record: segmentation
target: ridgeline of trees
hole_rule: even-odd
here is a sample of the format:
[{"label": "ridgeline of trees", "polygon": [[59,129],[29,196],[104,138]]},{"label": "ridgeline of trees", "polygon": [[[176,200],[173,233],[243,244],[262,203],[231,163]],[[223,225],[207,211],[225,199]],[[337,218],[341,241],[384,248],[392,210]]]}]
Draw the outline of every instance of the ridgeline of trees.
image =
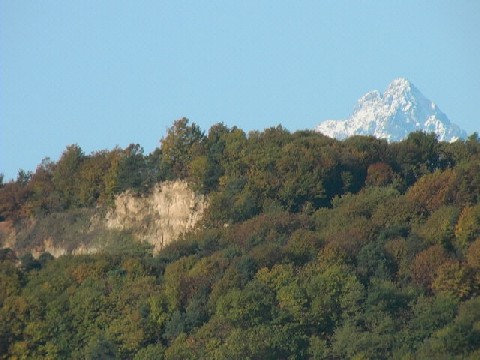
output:
[{"label": "ridgeline of trees", "polygon": [[79,146],[69,145],[58,162],[44,161],[34,173],[19,172],[17,180],[0,185],[0,214],[2,222],[18,229],[32,219],[65,219],[72,213],[111,204],[115,194],[128,190],[146,194],[157,181],[186,179],[195,191],[207,194],[211,204],[201,226],[153,256],[148,246],[134,242],[128,234],[117,233],[114,247],[97,255],[65,256],[54,259],[48,252],[35,259],[27,254],[19,259],[12,249],[0,250],[0,358],[99,359],[404,359],[438,358],[479,359],[480,353],[480,142],[476,134],[465,141],[441,143],[432,134],[412,133],[405,141],[390,144],[372,137],[356,136],[340,142],[310,131],[290,133],[281,127],[246,134],[240,129],[215,124],[206,134],[186,119],[176,121],[153,153],[145,155],[139,145],[85,155]]}]

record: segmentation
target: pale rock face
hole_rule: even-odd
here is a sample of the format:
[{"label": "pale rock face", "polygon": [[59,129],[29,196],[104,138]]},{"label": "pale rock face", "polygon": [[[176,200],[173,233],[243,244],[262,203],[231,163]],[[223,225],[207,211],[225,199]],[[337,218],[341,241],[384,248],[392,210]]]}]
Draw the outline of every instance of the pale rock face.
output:
[{"label": "pale rock face", "polygon": [[407,79],[399,78],[391,83],[383,94],[376,90],[367,93],[359,99],[350,118],[346,120],[327,120],[321,123],[316,127],[316,131],[341,140],[354,135],[371,135],[391,141],[399,141],[407,137],[410,132],[418,131],[433,132],[438,136],[439,141],[452,141],[466,137],[466,133],[457,126],[449,121],[446,115],[439,109],[437,105],[428,99],[411,83]]},{"label": "pale rock face", "polygon": [[54,241],[52,238],[48,238],[44,240],[42,245],[35,247],[31,252],[34,257],[38,259],[41,254],[45,252],[49,253],[56,258],[63,255],[66,255],[67,253],[66,249],[60,246],[56,246]]},{"label": "pale rock face", "polygon": [[15,247],[16,239],[16,232],[12,222],[0,222],[0,239],[2,239],[1,243],[0,244],[0,248],[9,248],[13,249]]},{"label": "pale rock face", "polygon": [[[144,196],[138,196],[129,191],[118,195],[114,201],[114,205],[104,216],[100,211],[91,217],[89,227],[84,230],[88,233],[94,233],[98,229],[125,230],[130,231],[138,241],[145,242],[152,244],[156,253],[169,243],[178,239],[181,234],[193,229],[197,223],[201,220],[208,205],[206,198],[202,195],[195,194],[188,186],[186,182],[177,181],[160,183],[155,186],[151,194]],[[105,244],[99,243],[95,239],[87,244],[82,243],[75,248],[71,249],[59,239],[47,237],[34,246],[22,250],[31,252],[33,256],[37,258],[44,252],[48,252],[55,257],[69,254],[76,255],[94,254],[102,250]],[[9,222],[0,222],[0,249],[5,247],[16,249],[17,236],[14,226]],[[34,219],[29,227],[34,228]]]},{"label": "pale rock face", "polygon": [[188,186],[186,182],[175,181],[157,184],[150,196],[144,197],[133,196],[129,191],[116,197],[113,209],[108,212],[105,219],[105,224],[108,229],[129,230],[141,241],[146,241],[154,246],[154,251],[157,252],[180,235],[192,229],[202,217],[207,206],[206,200],[203,196],[195,194]]}]

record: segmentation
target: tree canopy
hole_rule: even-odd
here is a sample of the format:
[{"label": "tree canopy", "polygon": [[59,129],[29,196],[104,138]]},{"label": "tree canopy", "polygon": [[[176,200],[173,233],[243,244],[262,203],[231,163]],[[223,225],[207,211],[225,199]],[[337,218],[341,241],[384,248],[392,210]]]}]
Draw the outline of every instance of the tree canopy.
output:
[{"label": "tree canopy", "polygon": [[[216,124],[206,133],[186,118],[175,121],[155,151],[147,155],[139,144],[86,154],[78,145],[69,145],[58,161],[44,160],[33,173],[20,172],[17,179],[0,185],[0,240],[4,244],[9,230],[17,233],[17,249],[0,249],[0,358],[143,359],[335,359],[435,358],[472,359],[480,357],[480,143],[477,136],[451,143],[439,143],[433,134],[415,133],[402,142],[390,144],[372,137],[356,136],[341,142],[307,130],[291,133],[280,126],[247,134],[239,128]],[[154,255],[151,248],[134,240],[130,234],[121,231],[107,234],[84,232],[112,244],[95,255],[65,255],[54,259],[48,252],[35,259],[29,252],[39,234],[62,238],[66,244],[78,241],[88,216],[111,205],[116,195],[126,190],[146,195],[158,181],[186,179],[195,191],[206,195],[210,204],[201,225]]]}]

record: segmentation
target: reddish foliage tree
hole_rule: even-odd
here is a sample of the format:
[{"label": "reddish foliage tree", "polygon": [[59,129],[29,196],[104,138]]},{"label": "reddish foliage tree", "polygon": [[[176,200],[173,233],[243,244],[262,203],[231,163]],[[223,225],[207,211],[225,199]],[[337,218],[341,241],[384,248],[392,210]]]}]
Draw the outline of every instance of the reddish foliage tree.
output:
[{"label": "reddish foliage tree", "polygon": [[448,254],[446,252],[440,245],[435,245],[417,254],[410,267],[410,274],[414,282],[428,290],[432,290],[432,283],[437,273],[437,271],[442,264],[449,260]]},{"label": "reddish foliage tree", "polygon": [[367,176],[365,182],[367,186],[384,186],[392,182],[394,177],[394,173],[391,167],[387,164],[382,162],[378,162],[370,165],[367,170]]}]

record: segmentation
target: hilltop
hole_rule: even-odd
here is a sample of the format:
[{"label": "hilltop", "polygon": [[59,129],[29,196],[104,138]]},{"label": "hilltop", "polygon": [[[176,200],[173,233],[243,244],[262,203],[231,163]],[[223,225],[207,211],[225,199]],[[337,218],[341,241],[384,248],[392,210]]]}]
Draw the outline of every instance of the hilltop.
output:
[{"label": "hilltop", "polygon": [[[42,162],[34,173],[21,172],[16,180],[0,185],[0,284],[0,358],[137,359],[294,359],[479,358],[480,352],[480,142],[477,135],[453,142],[439,141],[436,135],[416,131],[400,142],[390,142],[370,136],[353,136],[341,141],[310,131],[289,132],[280,126],[249,133],[217,123],[205,133],[195,124],[181,118],[172,125],[156,150],[146,155],[139,144],[86,155],[78,145],[69,145],[58,162]],[[163,230],[179,225],[166,242]],[[52,254],[48,250],[60,247],[66,251]],[[50,248],[36,246],[48,243]]]}]

